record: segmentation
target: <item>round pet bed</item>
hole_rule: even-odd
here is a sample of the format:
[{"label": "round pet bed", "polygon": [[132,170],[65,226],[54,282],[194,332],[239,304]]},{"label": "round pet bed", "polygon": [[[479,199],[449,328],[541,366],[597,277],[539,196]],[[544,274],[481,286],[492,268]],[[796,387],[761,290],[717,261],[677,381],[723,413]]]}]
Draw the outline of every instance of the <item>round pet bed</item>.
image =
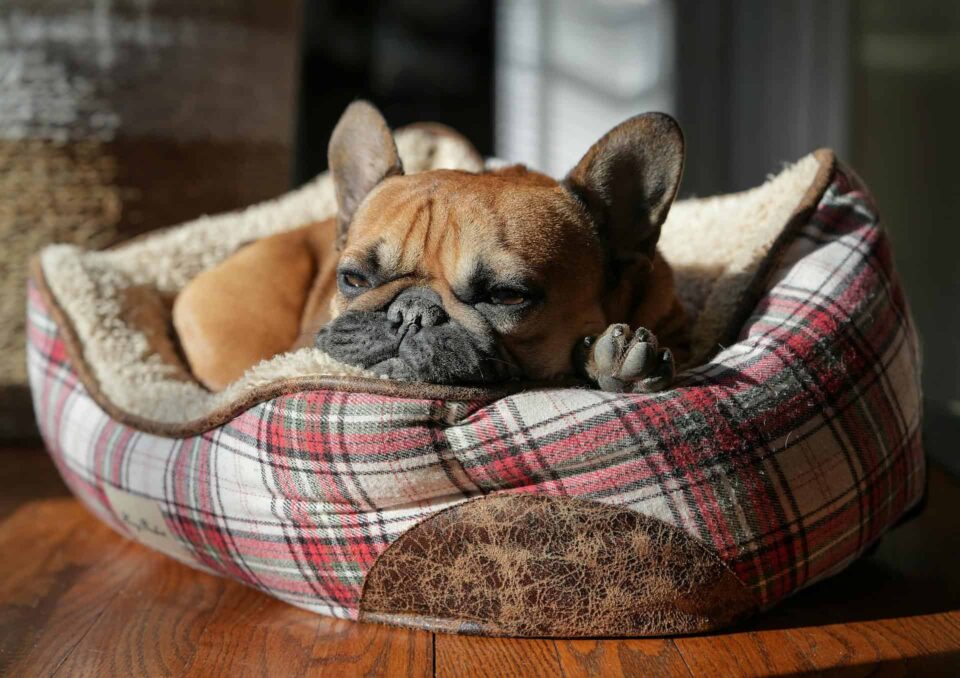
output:
[{"label": "round pet bed", "polygon": [[[286,196],[238,213],[209,217],[100,253],[62,245],[46,249],[35,261],[29,295],[29,373],[40,430],[60,471],[74,493],[116,531],[199,569],[233,578],[296,605],[329,615],[447,631],[524,636],[623,636],[698,632],[726,626],[848,566],[922,498],[924,483],[917,337],[873,203],[861,185],[827,151],[818,151],[751,192],[676,204],[661,243],[694,324],[695,359],[669,391],[651,395],[612,394],[580,387],[512,384],[497,392],[384,381],[307,348],[263,363],[221,394],[204,392],[185,368],[169,324],[172,299],[188,280],[250,240],[333,214],[333,189],[325,176]],[[407,170],[446,166],[479,170],[480,162],[454,135],[436,127],[414,127],[397,134]]]}]

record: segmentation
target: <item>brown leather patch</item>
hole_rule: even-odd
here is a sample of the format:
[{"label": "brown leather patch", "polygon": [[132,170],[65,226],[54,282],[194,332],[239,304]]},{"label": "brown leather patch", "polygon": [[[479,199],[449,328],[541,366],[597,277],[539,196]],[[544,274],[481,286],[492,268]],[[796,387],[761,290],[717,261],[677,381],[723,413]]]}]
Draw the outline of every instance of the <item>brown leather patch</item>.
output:
[{"label": "brown leather patch", "polygon": [[536,637],[646,636],[702,632],[724,627],[756,610],[755,600],[747,589],[707,546],[662,521],[622,508],[571,498],[506,495],[492,495],[447,509],[409,530],[378,559],[365,580],[359,619],[445,632]]}]

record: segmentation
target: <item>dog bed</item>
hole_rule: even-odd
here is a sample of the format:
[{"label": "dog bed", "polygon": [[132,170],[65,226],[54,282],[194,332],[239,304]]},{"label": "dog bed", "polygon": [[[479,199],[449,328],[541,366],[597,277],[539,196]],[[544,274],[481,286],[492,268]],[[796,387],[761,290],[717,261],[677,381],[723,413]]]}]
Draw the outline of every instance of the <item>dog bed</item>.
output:
[{"label": "dog bed", "polygon": [[[64,245],[48,247],[34,262],[28,302],[29,373],[38,422],[48,448],[70,489],[116,531],[201,570],[233,578],[286,601],[322,614],[453,632],[524,636],[614,636],[686,633],[720,629],[841,570],[869,548],[921,498],[925,487],[917,338],[874,206],[861,184],[826,151],[817,151],[750,192],[676,203],[665,226],[660,247],[675,269],[681,296],[694,323],[694,358],[668,392],[649,395],[611,394],[576,386],[511,384],[498,391],[387,382],[307,348],[263,362],[222,393],[208,393],[189,375],[169,322],[172,300],[189,279],[249,241],[331,215],[336,205],[327,175],[281,198],[237,213],[204,218],[101,253]],[[433,125],[398,131],[398,145],[408,172],[442,166],[478,170],[482,163],[457,136]]]}]

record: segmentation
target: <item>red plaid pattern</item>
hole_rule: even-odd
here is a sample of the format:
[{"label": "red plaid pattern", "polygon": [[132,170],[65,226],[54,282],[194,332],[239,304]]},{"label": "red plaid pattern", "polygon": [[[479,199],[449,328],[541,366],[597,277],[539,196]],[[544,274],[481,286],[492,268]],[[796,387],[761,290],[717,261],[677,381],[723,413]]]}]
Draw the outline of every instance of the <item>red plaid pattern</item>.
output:
[{"label": "red plaid pattern", "polygon": [[703,366],[682,374],[677,388],[657,395],[625,395],[570,389],[529,391],[487,403],[444,402],[329,391],[297,392],[257,405],[219,428],[183,440],[156,436],[116,423],[95,404],[78,380],[41,295],[32,289],[29,298],[29,369],[40,428],[54,458],[74,492],[116,529],[197,567],[230,576],[294,604],[335,616],[356,617],[363,578],[379,555],[405,531],[443,508],[484,493],[521,492],[571,496],[625,506],[675,525],[712,547],[766,606],[848,565],[923,496],[925,467],[920,441],[921,406],[917,339],[872,202],[840,172],[811,219],[793,241],[737,341]]}]

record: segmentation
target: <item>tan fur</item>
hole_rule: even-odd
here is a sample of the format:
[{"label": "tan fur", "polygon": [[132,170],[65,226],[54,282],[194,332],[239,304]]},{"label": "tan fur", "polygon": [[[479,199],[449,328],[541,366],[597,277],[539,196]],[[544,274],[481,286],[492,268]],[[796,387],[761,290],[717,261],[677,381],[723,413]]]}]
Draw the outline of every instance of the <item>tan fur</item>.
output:
[{"label": "tan fur", "polygon": [[335,279],[336,257],[333,250],[334,220],[330,219],[306,227],[267,237],[246,246],[220,264],[198,275],[177,298],[173,308],[173,322],[185,354],[197,378],[211,390],[221,390],[240,377],[255,364],[302,345],[312,345],[312,335],[329,319],[330,281]]}]

